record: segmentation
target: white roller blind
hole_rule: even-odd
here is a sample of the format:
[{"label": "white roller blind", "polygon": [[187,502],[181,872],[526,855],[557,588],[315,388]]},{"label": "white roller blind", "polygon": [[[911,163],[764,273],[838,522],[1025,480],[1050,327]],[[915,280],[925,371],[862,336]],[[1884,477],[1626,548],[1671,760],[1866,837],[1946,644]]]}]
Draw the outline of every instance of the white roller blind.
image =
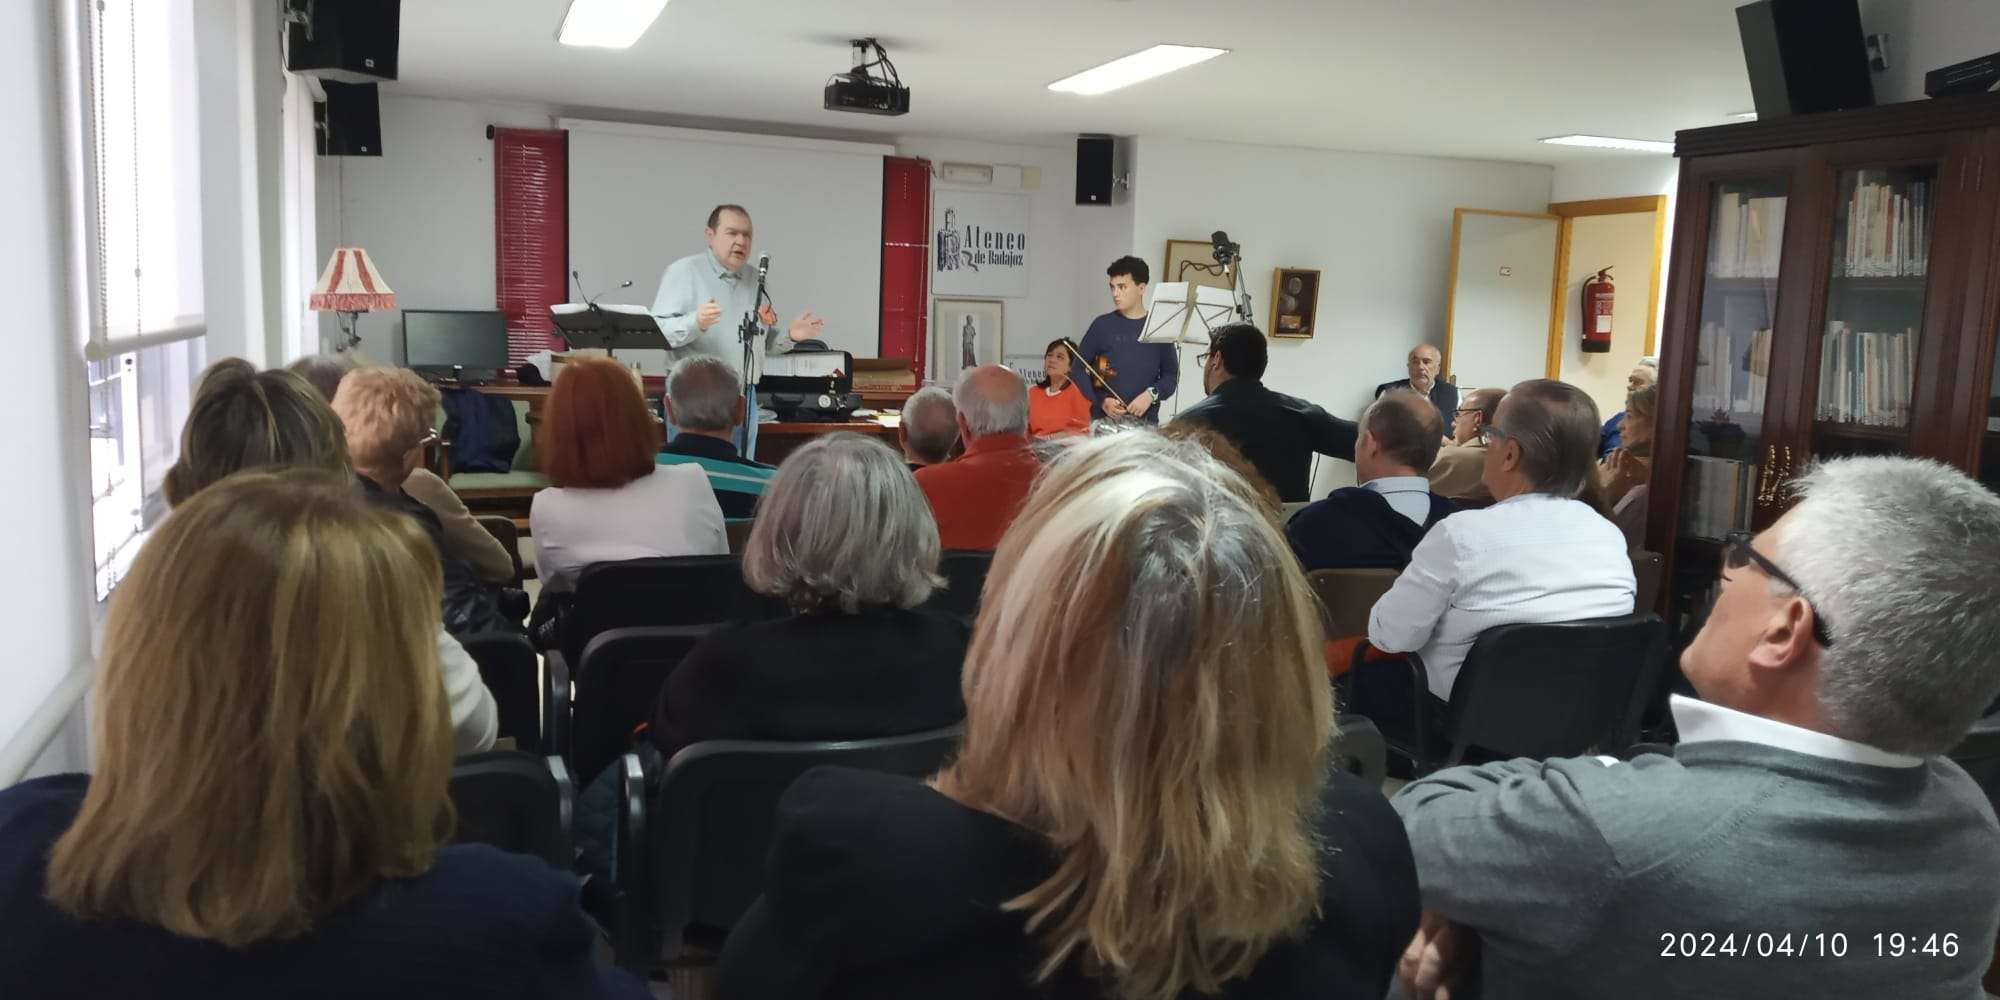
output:
[{"label": "white roller blind", "polygon": [[721,203],[742,203],[753,215],[756,252],[772,255],[770,290],[783,322],[810,308],[826,320],[822,337],[832,348],[874,358],[879,344],[882,192],[882,159],[892,148],[676,129],[652,129],[565,120],[559,123],[569,130],[570,262],[592,295],[633,280],[630,290],[609,292],[604,299],[651,306],[664,268],[675,259],[703,250],[703,227],[710,209]]}]

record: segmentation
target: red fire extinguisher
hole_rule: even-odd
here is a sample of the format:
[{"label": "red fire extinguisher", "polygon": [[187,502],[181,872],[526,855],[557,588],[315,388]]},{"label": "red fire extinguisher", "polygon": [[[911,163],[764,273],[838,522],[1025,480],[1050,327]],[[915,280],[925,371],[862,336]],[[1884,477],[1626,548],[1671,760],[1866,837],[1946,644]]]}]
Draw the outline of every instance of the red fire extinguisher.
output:
[{"label": "red fire extinguisher", "polygon": [[1581,351],[1588,353],[1605,353],[1611,351],[1612,319],[1614,304],[1614,288],[1610,273],[1613,268],[1608,267],[1598,271],[1582,288],[1582,336]]}]

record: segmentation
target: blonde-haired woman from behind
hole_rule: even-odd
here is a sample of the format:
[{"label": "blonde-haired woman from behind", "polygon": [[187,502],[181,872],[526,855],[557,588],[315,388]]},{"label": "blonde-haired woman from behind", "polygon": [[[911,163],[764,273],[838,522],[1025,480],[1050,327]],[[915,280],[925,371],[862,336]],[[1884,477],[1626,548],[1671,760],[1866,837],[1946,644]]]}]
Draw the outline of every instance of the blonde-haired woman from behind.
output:
[{"label": "blonde-haired woman from behind", "polygon": [[930,783],[830,767],[806,773],[781,802],[766,894],[730,936],[721,969],[724,998],[1102,997],[1117,1000],[1167,1000],[1194,993],[1246,998],[1381,997],[1418,919],[1417,881],[1403,828],[1380,791],[1330,767],[1332,719],[1315,598],[1255,488],[1197,444],[1133,431],[1074,445],[1054,460],[997,550],[962,679],[968,730],[959,757]]},{"label": "blonde-haired woman from behind", "polygon": [[205,487],[178,505],[145,545],[111,601],[93,699],[94,773],[39,777],[0,792],[0,921],[9,939],[0,953],[0,995],[15,997],[646,996],[639,984],[593,964],[594,931],[576,906],[576,880],[535,860],[480,846],[441,847],[454,825],[446,790],[453,736],[434,643],[440,580],[431,541],[410,520],[367,506],[340,472],[296,468],[238,473]]}]

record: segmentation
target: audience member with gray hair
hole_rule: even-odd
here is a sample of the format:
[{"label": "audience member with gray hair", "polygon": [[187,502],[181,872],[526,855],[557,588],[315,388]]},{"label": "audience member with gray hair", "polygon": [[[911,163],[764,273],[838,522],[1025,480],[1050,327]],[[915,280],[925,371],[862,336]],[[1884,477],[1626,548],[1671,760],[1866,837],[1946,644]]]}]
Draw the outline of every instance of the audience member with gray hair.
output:
[{"label": "audience member with gray hair", "polygon": [[[1414,549],[1409,565],[1370,612],[1368,644],[1385,653],[1420,652],[1429,674],[1429,697],[1446,702],[1467,652],[1481,632],[1505,624],[1565,621],[1626,615],[1633,610],[1636,586],[1625,540],[1618,527],[1576,498],[1593,473],[1597,418],[1594,404],[1579,388],[1558,381],[1543,379],[1519,383],[1499,402],[1494,423],[1488,427],[1483,481],[1497,502],[1489,508],[1460,512],[1437,523]],[[1352,709],[1391,726],[1407,725],[1416,710],[1406,668],[1400,663],[1367,664],[1353,672]]]},{"label": "audience member with gray hair", "polygon": [[1041,467],[1027,433],[1029,410],[1025,383],[1016,372],[991,363],[961,372],[953,393],[959,431],[966,448],[960,459],[916,470],[916,479],[930,503],[945,548],[957,550],[992,550],[1020,510]]},{"label": "audience member with gray hair", "polygon": [[741,455],[735,443],[737,428],[746,416],[744,402],[735,371],[719,358],[696,353],[675,364],[668,377],[665,401],[668,421],[680,432],[662,448],[656,460],[659,465],[691,464],[702,468],[725,518],[741,520],[755,516],[758,502],[777,470]]},{"label": "audience member with gray hair", "polygon": [[1432,491],[1425,475],[1441,447],[1443,425],[1431,400],[1409,389],[1390,389],[1363,410],[1354,456],[1358,486],[1334,490],[1329,496],[1298,511],[1287,523],[1286,534],[1304,569],[1359,568],[1403,569],[1418,543],[1437,524],[1457,510],[1451,500]]},{"label": "audience member with gray hair", "polygon": [[970,634],[966,623],[950,615],[920,608],[941,585],[939,532],[911,475],[888,446],[862,435],[842,433],[813,440],[787,458],[772,481],[743,555],[744,579],[751,589],[784,602],[795,613],[782,620],[725,626],[701,640],[672,674],[661,696],[650,732],[653,744],[667,758],[687,744],[712,739],[826,740],[882,737],[949,726],[963,717],[958,674]]},{"label": "audience member with gray hair", "polygon": [[1671,706],[1681,740],[1671,756],[1643,755],[1626,764],[1586,758],[1452,768],[1407,786],[1394,801],[1412,841],[1426,908],[1434,912],[1403,959],[1416,996],[1427,998],[1458,969],[1469,933],[1481,939],[1487,998],[1577,996],[1793,996],[1957,1000],[1978,997],[2000,923],[2000,827],[1982,790],[1945,753],[2000,691],[2000,604],[1992,600],[1992,568],[2000,563],[2000,499],[1960,472],[1930,461],[1871,456],[1824,463],[1799,481],[1800,502],[1763,533],[1732,532],[1721,555],[1716,604],[1679,664],[1701,700],[1675,697]]},{"label": "audience member with gray hair", "polygon": [[927,386],[912,394],[903,405],[899,423],[899,437],[906,464],[912,470],[945,462],[958,438],[957,410],[949,390],[936,386]]},{"label": "audience member with gray hair", "polygon": [[[1623,425],[1626,418],[1626,411],[1621,411],[1607,419],[1600,430],[1598,452],[1600,459],[1624,444],[1623,435]],[[1656,385],[1659,377],[1657,358],[1647,356],[1639,359],[1628,374],[1628,394]]]}]

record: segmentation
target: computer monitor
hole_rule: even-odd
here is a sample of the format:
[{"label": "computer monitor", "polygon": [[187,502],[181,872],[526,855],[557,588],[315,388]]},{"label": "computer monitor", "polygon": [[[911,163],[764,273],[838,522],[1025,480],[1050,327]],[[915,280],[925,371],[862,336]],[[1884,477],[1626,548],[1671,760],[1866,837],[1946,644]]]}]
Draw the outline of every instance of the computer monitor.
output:
[{"label": "computer monitor", "polygon": [[403,310],[404,364],[413,369],[462,369],[476,371],[497,371],[506,367],[509,358],[505,315],[498,310]]}]

